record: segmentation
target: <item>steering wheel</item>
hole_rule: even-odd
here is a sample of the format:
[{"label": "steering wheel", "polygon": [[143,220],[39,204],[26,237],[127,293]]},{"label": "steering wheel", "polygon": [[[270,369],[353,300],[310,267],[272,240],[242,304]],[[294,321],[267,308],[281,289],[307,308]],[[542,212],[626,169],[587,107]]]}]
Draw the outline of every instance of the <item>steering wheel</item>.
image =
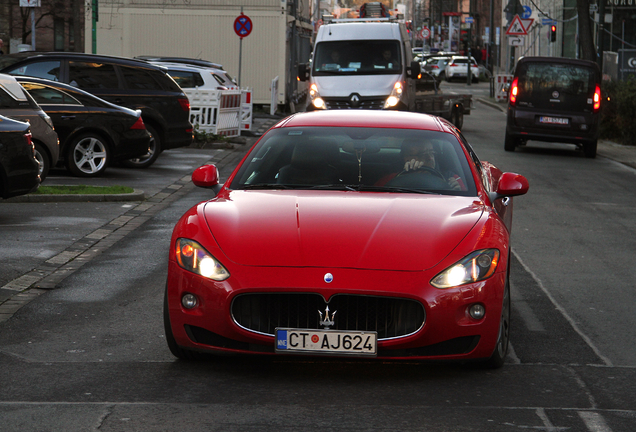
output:
[{"label": "steering wheel", "polygon": [[396,177],[402,176],[404,175],[408,175],[420,172],[427,172],[440,178],[445,181],[447,180],[444,177],[440,172],[433,168],[425,166],[422,166],[418,168],[413,170],[404,170],[399,173]]}]

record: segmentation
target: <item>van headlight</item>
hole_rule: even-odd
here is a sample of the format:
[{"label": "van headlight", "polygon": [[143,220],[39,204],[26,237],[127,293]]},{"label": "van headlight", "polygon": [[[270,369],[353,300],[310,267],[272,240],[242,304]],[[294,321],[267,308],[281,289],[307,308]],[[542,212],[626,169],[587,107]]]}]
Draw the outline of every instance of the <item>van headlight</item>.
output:
[{"label": "van headlight", "polygon": [[319,94],[317,85],[314,83],[312,83],[309,90],[309,94],[311,103],[316,109],[326,109],[326,104],[324,100]]},{"label": "van headlight", "polygon": [[403,92],[403,85],[399,80],[394,86],[391,93],[385,102],[384,109],[391,108],[397,106],[402,96]]}]

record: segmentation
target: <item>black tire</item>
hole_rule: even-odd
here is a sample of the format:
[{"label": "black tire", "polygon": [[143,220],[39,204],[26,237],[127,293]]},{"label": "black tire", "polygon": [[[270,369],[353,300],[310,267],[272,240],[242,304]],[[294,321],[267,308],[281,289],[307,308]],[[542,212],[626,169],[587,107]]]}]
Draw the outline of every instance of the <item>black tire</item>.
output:
[{"label": "black tire", "polygon": [[146,128],[151,137],[149,144],[148,153],[140,157],[126,160],[122,162],[122,165],[129,168],[146,168],[152,165],[158,158],[163,148],[161,138],[157,131],[153,126],[146,124]]},{"label": "black tire", "polygon": [[463,108],[460,106],[453,108],[452,118],[452,122],[457,128],[461,130],[463,126],[464,117]]},{"label": "black tire", "polygon": [[50,157],[45,149],[40,143],[34,142],[35,150],[35,156],[39,164],[39,173],[42,182],[47,176],[50,168]]},{"label": "black tire", "polygon": [[175,340],[170,321],[169,312],[167,290],[167,283],[166,286],[164,297],[163,313],[165,336],[168,347],[171,353],[180,360],[186,360],[190,361],[197,360],[204,360],[212,358],[212,356],[186,349],[179,346]]},{"label": "black tire", "polygon": [[104,172],[108,165],[110,160],[110,148],[103,137],[94,133],[85,133],[73,139],[68,148],[65,155],[65,163],[68,170],[74,175],[80,177],[95,177],[100,175]]},{"label": "black tire", "polygon": [[504,147],[505,151],[507,151],[514,152],[516,147],[516,138],[515,138],[511,136],[506,132],[505,136]]},{"label": "black tire", "polygon": [[494,351],[490,358],[486,360],[484,365],[489,368],[495,369],[500,368],[504,365],[507,354],[508,353],[510,336],[510,326],[511,306],[510,293],[508,280],[507,278],[504,292],[498,337],[496,346]]},{"label": "black tire", "polygon": [[586,158],[594,158],[596,157],[597,149],[597,140],[595,140],[591,142],[584,143],[583,148],[584,154]]}]

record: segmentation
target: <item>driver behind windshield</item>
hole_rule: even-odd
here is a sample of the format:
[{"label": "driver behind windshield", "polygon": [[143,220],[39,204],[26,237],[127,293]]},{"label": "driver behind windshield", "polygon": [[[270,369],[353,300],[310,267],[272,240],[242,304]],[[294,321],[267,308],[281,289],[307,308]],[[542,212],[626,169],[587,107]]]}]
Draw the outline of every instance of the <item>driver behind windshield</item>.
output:
[{"label": "driver behind windshield", "polygon": [[465,190],[462,179],[458,175],[448,172],[441,172],[441,168],[439,167],[436,159],[438,152],[432,142],[413,139],[407,139],[402,144],[400,153],[404,162],[403,169],[399,172],[392,173],[385,176],[376,182],[379,187],[384,185],[394,178],[403,174],[420,170],[423,171],[432,170],[438,173],[447,181],[451,189],[456,190]]}]

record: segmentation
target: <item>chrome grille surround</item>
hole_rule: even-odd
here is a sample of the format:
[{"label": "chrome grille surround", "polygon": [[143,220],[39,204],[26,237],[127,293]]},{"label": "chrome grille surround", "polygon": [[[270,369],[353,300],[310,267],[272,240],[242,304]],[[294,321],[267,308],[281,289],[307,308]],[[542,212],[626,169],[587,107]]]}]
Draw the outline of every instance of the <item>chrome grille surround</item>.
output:
[{"label": "chrome grille surround", "polygon": [[324,312],[328,305],[332,313],[336,311],[335,325],[330,328],[337,330],[354,330],[377,331],[379,340],[385,340],[406,337],[419,331],[425,323],[425,310],[422,304],[414,300],[394,297],[342,294],[332,296],[328,304],[320,294],[310,293],[252,293],[240,295],[233,299],[231,307],[232,318],[237,325],[246,330],[260,334],[274,336],[275,328],[291,328],[322,329],[319,324],[320,312]]}]

